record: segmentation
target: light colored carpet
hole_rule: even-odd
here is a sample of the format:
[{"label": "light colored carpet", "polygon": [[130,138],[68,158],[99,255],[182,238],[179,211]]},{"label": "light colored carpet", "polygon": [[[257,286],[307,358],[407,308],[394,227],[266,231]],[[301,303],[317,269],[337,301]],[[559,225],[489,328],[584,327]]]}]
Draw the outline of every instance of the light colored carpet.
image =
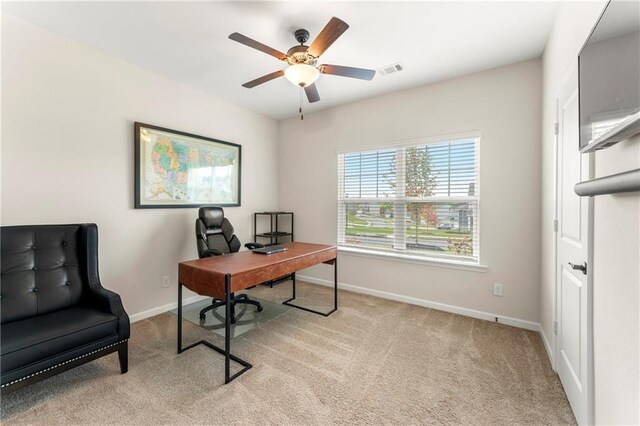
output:
[{"label": "light colored carpet", "polygon": [[[2,424],[408,424],[576,424],[558,379],[551,369],[539,335],[533,332],[387,300],[341,291],[339,311],[326,318],[293,309],[232,340],[232,352],[253,364],[253,368],[229,385],[223,385],[223,357],[202,345],[180,355],[176,355],[176,316],[167,313],[133,324],[130,345],[130,365],[128,374],[119,375],[117,355],[113,354],[6,396],[1,403]],[[330,306],[331,289],[301,283],[299,288],[300,304],[323,299]],[[272,289],[263,286],[250,291],[261,298],[280,301],[289,297],[290,283],[283,283]],[[205,337],[221,347],[223,339],[185,321],[185,342]]]}]

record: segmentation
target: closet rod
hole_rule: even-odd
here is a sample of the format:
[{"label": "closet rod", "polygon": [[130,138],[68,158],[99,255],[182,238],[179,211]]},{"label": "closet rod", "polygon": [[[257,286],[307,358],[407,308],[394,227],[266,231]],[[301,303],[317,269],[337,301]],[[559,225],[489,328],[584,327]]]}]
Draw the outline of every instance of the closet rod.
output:
[{"label": "closet rod", "polygon": [[640,191],[640,169],[636,169],[625,172],[577,183],[574,188],[575,193],[581,197],[619,193]]}]

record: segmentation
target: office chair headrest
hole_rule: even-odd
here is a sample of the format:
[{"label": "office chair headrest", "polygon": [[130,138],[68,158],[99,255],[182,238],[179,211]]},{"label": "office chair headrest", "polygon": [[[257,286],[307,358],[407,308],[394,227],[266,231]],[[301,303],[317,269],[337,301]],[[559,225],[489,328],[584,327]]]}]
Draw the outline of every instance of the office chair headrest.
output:
[{"label": "office chair headrest", "polygon": [[220,207],[203,207],[199,209],[199,219],[202,221],[206,228],[210,228],[214,227],[217,228],[221,227],[224,220],[224,210]]}]

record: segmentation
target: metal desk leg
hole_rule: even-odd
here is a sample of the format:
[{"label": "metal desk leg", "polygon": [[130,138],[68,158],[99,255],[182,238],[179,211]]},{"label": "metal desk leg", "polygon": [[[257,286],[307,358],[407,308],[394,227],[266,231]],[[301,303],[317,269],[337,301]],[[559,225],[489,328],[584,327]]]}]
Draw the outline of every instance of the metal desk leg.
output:
[{"label": "metal desk leg", "polygon": [[[177,353],[179,354],[185,351],[201,344],[206,346],[225,356],[225,384],[227,384],[248,370],[252,368],[251,364],[232,354],[231,355],[230,342],[231,327],[230,316],[230,304],[231,300],[230,285],[231,278],[228,273],[225,278],[225,300],[226,304],[225,321],[225,349],[220,348],[205,340],[201,340],[191,344],[183,348],[182,343],[182,321],[183,317],[182,300],[182,284],[178,283],[178,313],[177,336]],[[232,360],[245,367],[230,377],[230,361]]]},{"label": "metal desk leg", "polygon": [[292,287],[292,293],[293,293],[291,298],[283,302],[283,304],[289,306],[309,312],[327,317],[338,309],[338,291],[337,268],[337,257],[333,260],[334,270],[334,308],[328,312],[321,312],[311,309],[300,306],[290,303],[292,301],[296,299],[296,284],[295,273],[292,277],[293,282]]},{"label": "metal desk leg", "polygon": [[177,310],[178,308],[177,337],[177,352],[179,355],[182,351],[182,286],[179,282],[178,287],[178,303]]},{"label": "metal desk leg", "polygon": [[230,336],[231,330],[230,326],[231,316],[231,303],[230,280],[230,274],[226,274],[225,277],[225,384],[230,383]]}]

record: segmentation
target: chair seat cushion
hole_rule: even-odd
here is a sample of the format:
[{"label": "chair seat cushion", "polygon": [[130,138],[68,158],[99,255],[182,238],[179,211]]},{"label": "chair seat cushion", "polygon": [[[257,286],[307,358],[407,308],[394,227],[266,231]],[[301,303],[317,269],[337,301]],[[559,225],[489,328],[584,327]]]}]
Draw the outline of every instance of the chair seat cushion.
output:
[{"label": "chair seat cushion", "polygon": [[89,308],[76,306],[71,308],[8,323],[2,324],[0,336],[1,370],[4,373],[50,357],[108,337],[117,336],[117,316]]}]

